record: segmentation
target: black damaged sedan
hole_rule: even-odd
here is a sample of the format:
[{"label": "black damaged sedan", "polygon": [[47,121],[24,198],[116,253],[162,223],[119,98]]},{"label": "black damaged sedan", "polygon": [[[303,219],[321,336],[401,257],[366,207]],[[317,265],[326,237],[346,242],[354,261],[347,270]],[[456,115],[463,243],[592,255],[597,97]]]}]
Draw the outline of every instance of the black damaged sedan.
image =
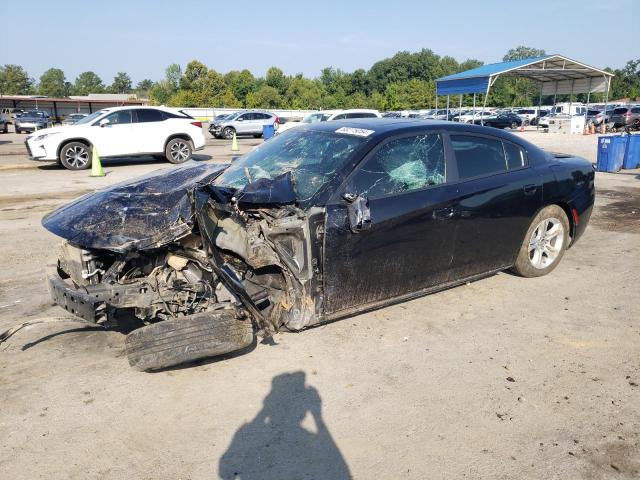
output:
[{"label": "black damaged sedan", "polygon": [[582,158],[547,153],[517,136],[485,127],[436,121],[378,119],[319,123],[293,129],[266,142],[228,166],[192,162],[85,196],[43,218],[44,227],[66,240],[56,267],[47,280],[54,300],[69,312],[100,325],[117,326],[127,318],[139,323],[125,338],[130,365],[141,370],[156,369],[249,347],[257,336],[268,336],[280,330],[295,331],[426,294],[509,269],[524,277],[539,277],[552,271],[586,228],[594,202],[594,172],[590,163]]}]

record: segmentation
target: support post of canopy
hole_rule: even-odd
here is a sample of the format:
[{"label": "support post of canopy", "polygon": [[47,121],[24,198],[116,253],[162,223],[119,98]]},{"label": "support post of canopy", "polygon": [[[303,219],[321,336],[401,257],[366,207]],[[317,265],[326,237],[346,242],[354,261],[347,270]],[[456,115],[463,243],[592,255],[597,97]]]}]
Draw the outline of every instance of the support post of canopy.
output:
[{"label": "support post of canopy", "polygon": [[572,116],[572,106],[573,100],[574,86],[575,80],[572,80],[571,85],[570,95],[569,102],[569,116]]},{"label": "support post of canopy", "polygon": [[446,119],[448,122],[449,118],[449,113],[450,99],[450,95],[447,95],[447,99],[446,114]]},{"label": "support post of canopy", "polygon": [[544,83],[540,81],[540,87],[538,104],[538,108],[536,126],[536,131],[538,130],[540,121],[542,97],[543,87]]},{"label": "support post of canopy", "polygon": [[589,85],[588,89],[586,106],[585,117],[585,127],[587,124],[587,119],[589,110],[590,100],[590,96],[592,84],[592,77],[590,77],[589,80]]},{"label": "support post of canopy", "polygon": [[475,115],[476,103],[476,93],[474,93],[473,96],[473,107],[472,114]]},{"label": "support post of canopy", "polygon": [[459,107],[458,115],[461,115],[462,113],[462,106],[463,94],[460,94],[460,98]]},{"label": "support post of canopy", "polygon": [[[487,86],[487,91],[486,89],[483,105],[481,116],[481,125],[484,126],[484,114],[486,107],[488,97],[491,85],[492,85],[493,77],[491,76],[490,75],[489,80]],[[473,123],[475,123],[475,120],[473,120]]]},{"label": "support post of canopy", "polygon": [[[605,75],[606,88],[605,93],[604,113],[605,117],[606,119],[607,111],[608,97],[610,85],[611,77],[608,77]],[[602,126],[606,128],[606,126],[603,118],[603,122]],[[604,133],[606,132],[601,132]]]}]

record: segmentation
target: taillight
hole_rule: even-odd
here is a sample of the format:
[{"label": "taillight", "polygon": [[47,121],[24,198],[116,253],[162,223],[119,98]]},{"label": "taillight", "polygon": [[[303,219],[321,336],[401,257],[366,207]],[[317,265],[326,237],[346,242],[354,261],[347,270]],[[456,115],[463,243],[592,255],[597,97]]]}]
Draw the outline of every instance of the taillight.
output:
[{"label": "taillight", "polygon": [[190,122],[191,124],[192,125],[198,128],[202,128],[202,123],[198,121],[194,122]]},{"label": "taillight", "polygon": [[574,222],[574,226],[578,226],[579,222],[579,216],[576,208],[573,208],[572,210],[572,214]]},{"label": "taillight", "polygon": [[275,121],[275,123],[279,124],[281,123],[279,117],[276,116]]}]

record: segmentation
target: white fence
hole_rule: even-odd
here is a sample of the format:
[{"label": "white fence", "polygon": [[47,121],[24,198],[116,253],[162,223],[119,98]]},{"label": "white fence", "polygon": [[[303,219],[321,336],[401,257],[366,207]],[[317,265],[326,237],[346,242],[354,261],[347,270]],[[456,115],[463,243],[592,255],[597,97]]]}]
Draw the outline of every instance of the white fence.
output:
[{"label": "white fence", "polygon": [[[203,121],[211,121],[215,116],[223,114],[228,114],[248,109],[234,108],[178,108],[198,120]],[[315,110],[294,110],[272,109],[264,109],[264,110],[283,118],[300,120],[309,114],[315,112]]]}]

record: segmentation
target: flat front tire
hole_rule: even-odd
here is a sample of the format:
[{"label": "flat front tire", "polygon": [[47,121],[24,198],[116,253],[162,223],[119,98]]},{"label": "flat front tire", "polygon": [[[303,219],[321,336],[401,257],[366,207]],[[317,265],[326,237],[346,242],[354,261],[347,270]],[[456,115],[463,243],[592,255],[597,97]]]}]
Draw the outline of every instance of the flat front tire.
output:
[{"label": "flat front tire", "polygon": [[562,258],[570,240],[569,222],[566,214],[562,208],[556,205],[552,205],[544,208],[535,216],[526,234],[518,254],[516,262],[512,269],[518,275],[529,278],[546,275],[556,268]]},{"label": "flat front tire", "polygon": [[163,321],[140,328],[128,334],[125,341],[128,359],[131,366],[139,370],[155,370],[170,367],[204,358],[230,353],[247,347],[253,343],[253,327],[250,320],[236,318],[234,311],[220,311],[208,312]]},{"label": "flat front tire", "polygon": [[63,146],[60,151],[59,158],[60,163],[66,168],[70,170],[83,170],[89,168],[91,165],[91,154],[89,146],[81,142],[70,142]]},{"label": "flat front tire", "polygon": [[177,164],[183,163],[187,161],[191,158],[192,154],[192,150],[191,142],[182,138],[174,138],[168,142],[165,151],[165,155],[168,161],[172,163]]}]

